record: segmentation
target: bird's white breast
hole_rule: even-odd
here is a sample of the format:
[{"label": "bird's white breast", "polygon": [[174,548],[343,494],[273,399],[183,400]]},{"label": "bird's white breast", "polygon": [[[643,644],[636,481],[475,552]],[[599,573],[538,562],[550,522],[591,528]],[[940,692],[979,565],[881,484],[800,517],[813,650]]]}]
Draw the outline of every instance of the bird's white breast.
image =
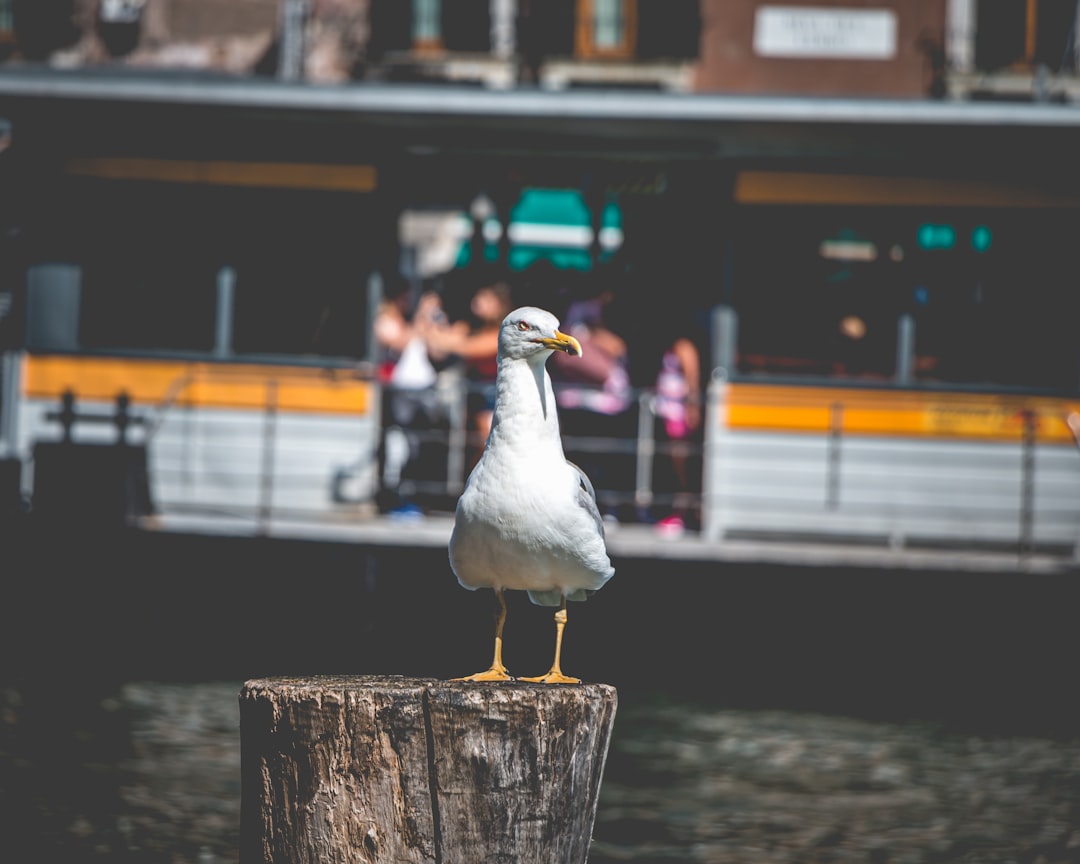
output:
[{"label": "bird's white breast", "polygon": [[557,590],[563,593],[598,589],[613,574],[595,508],[583,507],[579,472],[564,459],[553,390],[542,363],[500,359],[494,420],[486,447],[459,500],[449,551],[452,568],[463,586],[474,589],[484,587],[549,592]]},{"label": "bird's white breast", "polygon": [[603,541],[590,517],[577,506],[578,478],[573,468],[566,462],[561,449],[547,453],[535,451],[527,458],[502,458],[509,451],[492,446],[474,470],[458,504],[454,531],[450,544],[450,562],[461,584],[469,588],[488,587],[535,591],[593,589],[600,587],[611,573]]}]

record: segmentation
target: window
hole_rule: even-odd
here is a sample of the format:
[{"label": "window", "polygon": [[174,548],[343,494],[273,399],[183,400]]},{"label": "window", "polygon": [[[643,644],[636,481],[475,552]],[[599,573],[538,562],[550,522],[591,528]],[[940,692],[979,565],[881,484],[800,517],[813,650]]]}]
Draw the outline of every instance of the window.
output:
[{"label": "window", "polygon": [[4,51],[4,46],[10,45],[14,43],[14,25],[13,8],[14,0],[0,0],[0,51]]},{"label": "window", "polygon": [[492,23],[490,0],[385,0],[369,0],[369,20],[370,32],[368,52],[374,60],[398,52],[435,55],[456,52],[485,53],[490,51]]},{"label": "window", "polygon": [[598,51],[617,50],[626,42],[626,23],[622,6],[621,0],[594,0],[593,42]]},{"label": "window", "polygon": [[908,281],[909,305],[915,319],[916,380],[973,386],[995,386],[1073,392],[1077,391],[1078,356],[1067,284],[1078,213],[1070,211],[960,210],[942,213],[937,222],[955,228],[955,244],[947,248],[931,249],[911,255]]},{"label": "window", "polygon": [[976,13],[975,61],[977,68],[983,71],[1006,70],[1030,70],[1041,65],[1055,71],[1075,66],[1077,0],[978,0]]},{"label": "window", "polygon": [[896,380],[901,316],[908,318],[915,328],[910,380],[916,384],[970,388],[1017,388],[1076,393],[1080,368],[1068,276],[1080,212],[1065,209],[849,207],[763,207],[745,207],[733,255],[733,298],[738,314],[738,370],[741,374],[888,382]]},{"label": "window", "polygon": [[579,57],[624,59],[634,56],[637,34],[637,0],[578,0],[576,52]]},{"label": "window", "polygon": [[746,211],[743,235],[736,244],[734,284],[739,315],[738,370],[743,373],[794,376],[889,379],[894,375],[897,346],[897,295],[888,232],[865,215],[825,208],[814,212],[766,208]]},{"label": "window", "polygon": [[700,53],[700,41],[702,26],[699,0],[638,0],[636,7],[636,21],[637,39],[634,58],[646,61],[656,59],[681,60],[697,58]]},{"label": "window", "polygon": [[358,214],[355,201],[335,193],[298,193],[287,197],[271,192],[261,208],[254,197],[245,208],[245,225],[232,236],[228,252],[237,277],[233,345],[238,355],[287,355],[315,357],[361,357],[365,349],[364,330],[366,315],[366,270],[364,265],[363,239],[374,234]]},{"label": "window", "polygon": [[443,47],[442,36],[442,0],[412,0],[413,13],[412,24],[412,39],[414,48],[419,51],[429,51],[438,50]]},{"label": "window", "polygon": [[5,55],[12,44],[17,41],[19,52],[24,59],[35,61],[46,60],[53,51],[76,44],[82,34],[77,24],[74,6],[76,0],[0,0],[0,44]]},{"label": "window", "polygon": [[[83,269],[79,345],[87,350],[207,351],[213,346],[217,259],[221,250],[215,238],[215,219],[205,216],[197,190],[181,186],[151,190],[127,185],[115,186],[86,181],[75,186],[82,193],[72,206],[82,217],[71,226],[76,256]],[[110,203],[105,219],[99,202],[107,198]],[[192,213],[203,213],[202,218],[192,218]]]},{"label": "window", "polygon": [[40,294],[46,301],[74,294],[79,336],[68,345],[91,351],[209,353],[215,346],[218,291],[224,267],[233,270],[235,289],[231,341],[235,354],[259,357],[304,357],[320,362],[362,358],[366,350],[367,274],[366,239],[376,234],[365,209],[352,195],[312,190],[288,190],[74,178],[58,193],[64,204],[43,210],[27,227],[28,244],[35,252],[30,264],[42,265]]}]

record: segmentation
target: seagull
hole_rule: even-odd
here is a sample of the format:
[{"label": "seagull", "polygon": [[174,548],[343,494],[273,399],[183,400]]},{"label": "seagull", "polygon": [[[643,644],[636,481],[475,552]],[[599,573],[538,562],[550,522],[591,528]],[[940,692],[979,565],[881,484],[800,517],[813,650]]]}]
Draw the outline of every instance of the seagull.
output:
[{"label": "seagull", "polygon": [[450,564],[461,585],[470,590],[493,588],[498,605],[493,664],[486,670],[456,681],[514,681],[502,661],[503,628],[506,620],[505,590],[525,590],[534,604],[557,608],[554,664],[546,675],[519,680],[543,683],[581,683],[561,672],[560,659],[563,633],[567,619],[567,600],[585,600],[588,593],[600,589],[615,573],[606,550],[603,524],[589,478],[564,456],[553,388],[545,363],[555,350],[580,357],[583,351],[577,339],[559,331],[559,321],[552,313],[536,307],[519,307],[502,321],[498,342],[495,407],[493,420],[483,453],[470,474],[456,507],[455,522],[449,545]]}]

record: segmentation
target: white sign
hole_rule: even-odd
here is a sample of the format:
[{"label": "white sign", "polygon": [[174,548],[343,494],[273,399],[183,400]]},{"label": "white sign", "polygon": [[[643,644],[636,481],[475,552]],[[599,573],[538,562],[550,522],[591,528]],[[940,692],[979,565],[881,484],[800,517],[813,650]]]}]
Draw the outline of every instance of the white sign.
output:
[{"label": "white sign", "polygon": [[755,53],[764,57],[864,59],[892,59],[896,53],[896,13],[888,9],[855,9],[784,6],[761,6],[756,10],[753,43]]}]

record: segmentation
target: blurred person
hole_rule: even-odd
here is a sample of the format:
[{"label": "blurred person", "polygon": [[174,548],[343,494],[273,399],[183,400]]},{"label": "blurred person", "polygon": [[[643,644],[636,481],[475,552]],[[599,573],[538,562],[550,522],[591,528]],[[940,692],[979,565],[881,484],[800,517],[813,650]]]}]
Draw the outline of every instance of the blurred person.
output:
[{"label": "blurred person", "polygon": [[477,445],[469,464],[475,464],[486,441],[493,417],[497,363],[498,336],[502,321],[514,308],[511,285],[507,279],[496,273],[491,273],[485,277],[469,301],[469,317],[451,321],[425,316],[420,323],[420,330],[430,353],[438,358],[455,357],[462,361],[469,386],[468,409],[469,422]]},{"label": "blurred person", "polygon": [[692,339],[682,334],[677,320],[671,320],[664,325],[669,337],[661,341],[663,346],[656,377],[654,405],[659,440],[667,443],[674,484],[674,496],[671,512],[655,525],[662,535],[680,536],[693,516],[693,492],[688,465],[692,442],[700,429],[702,413],[701,364],[698,348]]},{"label": "blurred person", "polygon": [[437,371],[415,320],[420,309],[427,318],[433,315],[432,304],[439,301],[434,295],[424,295],[413,310],[413,293],[407,286],[399,285],[382,300],[374,318],[373,333],[380,350],[379,377],[383,385],[383,438],[380,450],[380,509],[398,517],[415,517],[423,514],[415,498],[415,480],[422,475],[425,450],[422,433],[438,424],[443,417],[436,391]]},{"label": "blurred person", "polygon": [[[573,358],[581,370],[570,364],[551,362],[558,373],[557,379],[565,384],[556,390],[560,406],[570,410],[583,409],[600,415],[612,415],[627,410],[630,401],[627,344],[623,337],[610,328],[605,320],[605,307],[613,300],[614,294],[606,288],[594,297],[570,303],[563,318],[562,329],[579,340],[583,348],[582,358]],[[584,350],[587,345],[590,350],[587,355]]]},{"label": "blurred person", "polygon": [[[562,317],[561,329],[579,340],[583,355],[569,363],[555,354],[549,362],[559,408],[561,428],[568,438],[633,440],[635,433],[632,408],[634,402],[629,373],[629,354],[627,342],[608,320],[616,295],[607,273],[599,273],[579,298],[570,302]],[[576,450],[572,441],[567,444],[570,460],[578,462],[599,491],[632,491],[634,470],[614,446],[602,445],[598,448],[590,444]],[[615,509],[602,501],[601,510],[609,521],[616,518]]]}]

